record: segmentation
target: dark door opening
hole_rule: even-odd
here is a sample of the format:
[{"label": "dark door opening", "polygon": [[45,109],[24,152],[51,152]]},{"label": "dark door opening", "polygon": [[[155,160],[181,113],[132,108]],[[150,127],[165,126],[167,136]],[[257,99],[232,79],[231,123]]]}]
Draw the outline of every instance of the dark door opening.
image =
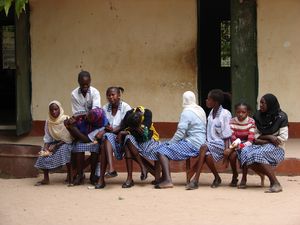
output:
[{"label": "dark door opening", "polygon": [[[205,102],[208,92],[212,89],[221,89],[225,92],[231,93],[231,78],[230,55],[230,21],[231,17],[230,8],[230,0],[213,1],[207,0],[197,0],[198,8],[198,79],[199,101],[201,105],[208,114],[209,110],[206,106]],[[228,100],[224,102],[223,107],[231,111],[231,104]]]},{"label": "dark door opening", "polygon": [[4,12],[0,13],[0,92],[2,101],[0,105],[0,130],[15,130],[16,134],[19,135],[29,132],[31,128],[31,79],[30,46],[29,7],[26,5],[26,13],[22,12],[18,18],[14,12],[14,7],[11,8],[8,16],[5,16]]},{"label": "dark door opening", "polygon": [[15,20],[13,10],[9,10],[11,11],[7,17],[2,10],[0,17],[0,94],[2,101],[0,105],[0,125],[6,127],[10,127],[7,125],[13,125],[15,128],[16,122],[16,77],[15,38]]}]

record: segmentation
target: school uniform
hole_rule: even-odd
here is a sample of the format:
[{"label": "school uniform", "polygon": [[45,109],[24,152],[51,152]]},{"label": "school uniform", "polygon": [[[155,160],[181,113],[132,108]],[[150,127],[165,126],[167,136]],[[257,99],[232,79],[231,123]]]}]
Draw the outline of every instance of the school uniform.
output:
[{"label": "school uniform", "polygon": [[61,105],[58,101],[53,101],[49,103],[49,106],[54,103],[58,106],[60,110],[60,114],[57,118],[53,118],[48,111],[49,117],[45,122],[44,131],[45,133],[43,139],[44,143],[49,144],[55,144],[61,141],[65,143],[61,145],[50,155],[48,156],[39,156],[35,164],[35,167],[41,169],[45,169],[49,170],[57,168],[66,164],[70,162],[71,156],[72,146],[72,138],[69,132],[64,125],[64,120],[69,116],[64,115],[64,111]]},{"label": "school uniform", "polygon": [[209,148],[205,155],[211,155],[215,161],[218,161],[222,159],[224,155],[225,144],[224,142],[225,140],[230,138],[232,133],[231,130],[229,123],[231,119],[231,113],[220,105],[220,106],[216,114],[215,118],[213,118],[213,111],[212,109],[208,117],[207,128],[207,140],[205,144]]},{"label": "school uniform", "polygon": [[[52,155],[46,156],[39,156],[35,164],[35,167],[39,169],[48,169],[48,170],[57,168],[61,166],[65,165],[70,162],[71,156],[72,147],[72,143],[65,143],[62,145],[57,149],[55,151]],[[54,144],[58,143],[50,134],[48,130],[48,124],[46,120],[45,129],[44,127],[45,132],[44,139],[43,137],[44,143],[50,144]]]},{"label": "school uniform", "polygon": [[82,94],[80,87],[78,87],[72,91],[71,96],[71,100],[72,112],[74,116],[78,116],[87,114],[90,110],[98,107],[99,109],[101,106],[101,99],[99,91],[95,88],[91,86],[90,86],[87,92],[85,98]]},{"label": "school uniform", "polygon": [[81,142],[79,141],[75,143],[72,152],[78,153],[80,152],[84,152],[88,151],[92,153],[99,153],[100,144],[97,142],[95,142],[97,133],[105,129],[105,127],[108,123],[104,110],[100,108],[95,108],[90,111],[92,117],[90,122],[86,121],[88,120],[83,120],[76,124],[77,127],[81,133],[87,136],[90,140],[90,142],[86,143]]},{"label": "school uniform", "polygon": [[265,112],[259,110],[255,113],[254,118],[257,128],[255,132],[255,139],[257,139],[262,135],[271,135],[275,136],[279,139],[281,143],[277,146],[272,143],[265,144],[261,145],[254,145],[245,147],[241,153],[241,165],[250,165],[256,163],[264,164],[268,164],[274,166],[278,165],[284,158],[284,145],[288,138],[288,119],[287,114],[280,109],[279,103],[276,97],[272,94],[267,94],[262,97],[264,99],[267,106],[267,111]]},{"label": "school uniform", "polygon": [[[267,164],[274,166],[277,166],[280,162],[284,160],[285,153],[284,150],[285,142],[288,138],[288,127],[286,126],[281,128],[276,132],[271,135],[277,136],[282,142],[279,146],[275,146],[274,144],[270,143],[262,145],[253,145],[245,147],[241,153],[240,157],[241,159],[241,164],[244,165],[250,165],[254,163],[258,163]],[[258,138],[261,134],[261,132],[259,132],[256,128],[256,132],[255,137]]]},{"label": "school uniform", "polygon": [[[131,134],[125,136],[124,143],[125,144],[129,141],[133,144],[138,151],[140,155],[147,159],[156,161],[157,160],[158,160],[157,154],[155,150],[159,145],[160,144],[159,140],[159,136],[154,127],[152,121],[152,112],[148,109],[144,109],[143,107],[139,106],[138,108],[143,112],[142,125],[143,128],[145,132],[142,136],[136,132],[132,131]],[[127,112],[124,118],[122,130],[126,130],[130,131],[130,127],[128,127],[126,123],[127,119],[128,116],[136,110],[136,108]]]},{"label": "school uniform", "polygon": [[[108,102],[105,106],[104,104],[103,110],[105,111],[109,124],[113,129],[120,126],[122,121],[126,114],[131,109],[130,105],[125,102],[121,101],[120,102],[118,108],[118,109],[115,115],[112,115],[112,105]],[[122,144],[117,142],[116,140],[117,136],[117,134],[113,133],[108,133],[108,132],[104,134],[104,138],[108,140],[112,146],[115,158],[118,160],[122,160],[124,155],[124,151],[122,151]]]},{"label": "school uniform", "polygon": [[177,130],[172,139],[168,142],[164,143],[157,148],[156,151],[171,160],[184,160],[189,158],[198,156],[201,145],[205,143],[206,137],[206,118],[205,113],[201,107],[203,114],[203,121],[193,111],[189,110],[185,110],[181,113],[180,120],[178,124]]}]

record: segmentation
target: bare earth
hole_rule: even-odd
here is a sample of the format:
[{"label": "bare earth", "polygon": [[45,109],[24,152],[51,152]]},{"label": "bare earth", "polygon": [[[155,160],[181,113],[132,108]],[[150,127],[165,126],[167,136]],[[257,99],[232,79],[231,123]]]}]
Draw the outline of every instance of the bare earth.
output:
[{"label": "bare earth", "polygon": [[[261,188],[259,176],[248,176],[248,182],[249,188],[244,190],[228,187],[231,176],[227,174],[221,174],[223,181],[222,186],[216,189],[209,188],[213,178],[211,174],[202,174],[201,179],[201,185],[198,190],[190,191],[185,191],[185,173],[173,173],[173,180],[175,185],[174,189],[156,190],[149,183],[151,178],[144,182],[138,181],[139,173],[134,173],[135,186],[129,189],[122,189],[121,185],[126,177],[126,173],[122,173],[116,178],[108,180],[106,188],[102,190],[89,189],[89,184],[73,187],[67,187],[63,182],[66,174],[50,174],[51,184],[47,186],[33,186],[36,181],[40,180],[42,176],[38,178],[22,179],[0,179],[0,225],[49,225],[68,225],[87,224],[92,225],[109,224],[113,225],[132,224],[186,224],[225,225],[300,225],[300,177],[293,177],[281,176],[279,179],[285,191],[277,194],[267,194],[263,192],[267,187]],[[266,185],[270,185],[267,180]]]}]

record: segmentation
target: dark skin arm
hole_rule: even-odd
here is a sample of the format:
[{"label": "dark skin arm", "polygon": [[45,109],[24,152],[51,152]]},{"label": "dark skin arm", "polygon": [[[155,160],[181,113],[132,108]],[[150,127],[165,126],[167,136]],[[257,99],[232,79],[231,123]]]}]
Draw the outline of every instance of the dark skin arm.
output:
[{"label": "dark skin arm", "polygon": [[91,142],[89,138],[85,135],[81,133],[77,127],[75,126],[76,122],[76,119],[73,117],[69,118],[69,119],[64,121],[64,123],[66,127],[70,133],[75,139],[80,141],[84,143],[86,143]]},{"label": "dark skin arm", "polygon": [[48,148],[48,151],[53,152],[57,149],[62,145],[65,143],[62,141],[61,141],[55,144],[53,144],[49,146],[48,146],[47,150]]},{"label": "dark skin arm", "polygon": [[152,112],[150,110],[146,109],[144,115],[144,120],[142,124],[147,127],[150,128],[152,124]]},{"label": "dark skin arm", "polygon": [[129,110],[125,115],[123,119],[119,128],[119,130],[116,140],[119,143],[121,143],[124,136],[129,134],[129,132],[125,130],[128,126],[126,122],[127,121],[129,116],[132,112],[134,110]]},{"label": "dark skin arm", "polygon": [[255,141],[254,140],[255,144],[260,145],[271,143],[275,145],[276,146],[278,146],[280,143],[281,145],[281,143],[280,139],[276,136],[272,135],[263,135],[259,136]]},{"label": "dark skin arm", "polygon": [[121,128],[122,127],[118,126],[114,128],[111,126],[109,125],[105,127],[105,131],[107,132],[111,132],[115,134],[119,133],[121,129]]}]

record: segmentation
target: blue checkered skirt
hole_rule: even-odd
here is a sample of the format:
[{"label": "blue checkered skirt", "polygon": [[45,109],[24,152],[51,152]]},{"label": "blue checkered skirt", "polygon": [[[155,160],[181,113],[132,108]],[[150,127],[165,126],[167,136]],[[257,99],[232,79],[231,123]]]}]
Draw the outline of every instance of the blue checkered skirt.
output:
[{"label": "blue checkered skirt", "polygon": [[208,146],[208,152],[207,150],[206,155],[212,155],[213,158],[216,162],[224,158],[224,153],[225,145],[223,140],[217,140],[215,141],[208,141],[204,144]]},{"label": "blue checkered skirt", "polygon": [[199,149],[198,149],[193,145],[189,142],[185,140],[181,140],[177,142],[167,142],[160,145],[156,148],[156,151],[161,154],[166,156],[168,159],[172,160],[176,160],[178,161],[187,159],[193,157],[197,157],[199,154]]},{"label": "blue checkered skirt", "polygon": [[158,160],[156,149],[160,144],[160,142],[156,141],[153,139],[151,139],[148,141],[140,143],[138,143],[132,135],[127,135],[125,138],[124,143],[126,143],[129,141],[135,146],[140,154],[141,155],[145,158],[149,160],[154,160],[154,161]]},{"label": "blue checkered skirt", "polygon": [[78,142],[73,145],[73,149],[72,152],[77,153],[84,152],[88,151],[94,153],[99,153],[99,150],[100,146],[97,142],[96,144],[92,142],[86,143],[85,143]]},{"label": "blue checkered skirt", "polygon": [[258,145],[253,145],[245,147],[241,152],[240,159],[241,157],[241,165],[250,165],[254,163],[268,164],[273,166],[277,166],[280,162],[284,160],[284,156],[285,154],[283,149],[274,145],[269,143],[270,144]]},{"label": "blue checkered skirt", "polygon": [[66,164],[69,163],[71,158],[72,144],[62,144],[52,155],[48,156],[39,156],[35,164],[35,167],[39,169],[48,169],[48,170],[57,168]]},{"label": "blue checkered skirt", "polygon": [[104,136],[104,138],[108,140],[112,146],[113,151],[114,155],[117,160],[122,160],[124,155],[124,152],[121,144],[116,141],[116,139],[117,135],[113,133],[105,133]]}]

